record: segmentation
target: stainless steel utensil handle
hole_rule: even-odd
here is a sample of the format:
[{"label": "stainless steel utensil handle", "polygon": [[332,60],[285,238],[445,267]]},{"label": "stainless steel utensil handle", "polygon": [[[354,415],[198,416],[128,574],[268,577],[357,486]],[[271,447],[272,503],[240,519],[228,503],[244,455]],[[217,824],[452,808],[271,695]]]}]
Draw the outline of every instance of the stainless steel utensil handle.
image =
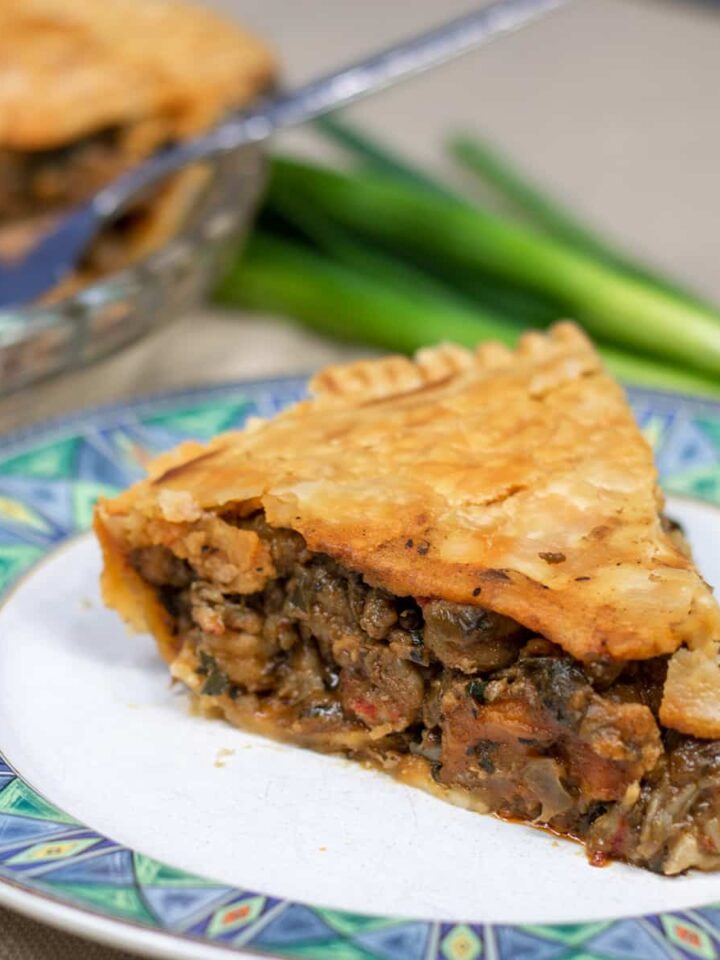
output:
[{"label": "stainless steel utensil handle", "polygon": [[229,120],[203,136],[159,154],[97,194],[93,206],[104,215],[110,215],[122,209],[128,200],[166,175],[192,162],[206,160],[249,143],[264,140],[277,129],[307,121],[390,85],[396,81],[447,61],[504,33],[512,31],[563,4],[569,0],[498,0],[491,4],[390,48],[374,56],[313,81],[295,91],[264,102],[255,109]]}]

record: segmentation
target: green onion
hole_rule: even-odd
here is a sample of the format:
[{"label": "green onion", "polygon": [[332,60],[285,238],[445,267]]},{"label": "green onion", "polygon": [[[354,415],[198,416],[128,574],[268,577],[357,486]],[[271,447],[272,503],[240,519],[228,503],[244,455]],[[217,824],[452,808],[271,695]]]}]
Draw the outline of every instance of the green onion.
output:
[{"label": "green onion", "polygon": [[294,191],[346,227],[401,251],[407,250],[470,270],[483,270],[553,299],[600,339],[684,364],[717,377],[720,372],[720,317],[714,311],[671,296],[646,283],[633,279],[534,231],[513,225],[471,206],[454,202],[393,178],[366,174],[347,174],[284,157],[274,161],[269,196]]},{"label": "green onion", "polygon": [[[627,274],[696,304],[703,303],[698,296],[618,250],[554,198],[534,183],[494,147],[475,136],[459,133],[448,141],[449,151],[464,167],[494,189],[533,225],[555,238]],[[458,193],[420,168],[409,163],[383,143],[335,114],[315,121],[319,130],[361,162],[363,167],[423,187],[452,199],[464,200]],[[466,294],[498,309],[518,309],[520,318],[529,323],[547,324],[557,316],[557,310],[522,291],[488,278],[454,271],[449,279]]]},{"label": "green onion", "polygon": [[618,379],[628,385],[642,386],[685,393],[693,393],[711,397],[720,397],[720,382],[715,378],[710,378],[682,367],[656,361],[640,355],[601,345],[598,350],[608,370]]},{"label": "green onion", "polygon": [[545,296],[513,284],[486,271],[468,269],[417,254],[411,261],[417,270],[427,276],[434,276],[447,288],[462,296],[465,301],[487,310],[510,317],[517,322],[529,327],[547,327],[565,313],[564,307]]},{"label": "green onion", "polygon": [[[334,261],[299,244],[257,232],[251,238],[243,255],[231,266],[218,293],[218,298],[222,303],[291,317],[318,331],[344,340],[374,344],[392,350],[408,353],[440,341],[449,341],[472,348],[484,339],[494,339],[512,347],[521,331],[521,326],[460,307],[457,303],[395,285]],[[663,388],[720,396],[720,385],[715,381],[672,366],[602,347],[600,351],[611,372],[627,381]]]},{"label": "green onion", "polygon": [[355,158],[361,161],[364,167],[426,189],[449,199],[463,199],[448,186],[407,161],[357,128],[334,114],[316,119],[315,126],[335,143],[351,153]]},{"label": "green onion", "polygon": [[214,657],[210,655],[204,650],[199,651],[200,664],[196,669],[196,673],[206,677],[201,689],[201,694],[214,696],[219,695],[226,691],[229,685],[229,680],[226,674],[222,671]]},{"label": "green onion", "polygon": [[[434,259],[415,256],[413,262],[426,273],[431,272],[439,276],[441,280],[484,308],[511,314],[518,320],[532,326],[547,326],[558,316],[558,307],[547,300],[488,274],[464,269],[438,262]],[[319,130],[361,162],[362,167],[424,188],[460,202],[465,202],[461,196],[439,180],[406,160],[360,128],[340,119],[334,114],[315,121]],[[291,200],[298,199],[297,193],[292,193]]]},{"label": "green onion", "polygon": [[411,262],[387,251],[378,245],[372,246],[343,227],[297,193],[285,194],[279,189],[268,202],[267,211],[289,223],[331,258],[393,287],[400,287],[410,296],[429,297],[462,307],[466,311],[472,311],[475,318],[482,314],[488,319],[532,326],[546,326],[559,316],[557,309],[525,291],[513,288],[488,276],[459,275],[458,271],[451,271],[448,277],[439,277],[423,264]]},{"label": "green onion", "polygon": [[258,231],[252,236],[242,257],[232,266],[218,292],[220,302],[288,315],[319,331],[342,339],[365,342],[408,353],[439,340],[445,340],[463,344],[474,344],[486,338],[513,343],[521,328],[494,316],[464,307],[458,302],[406,287],[401,282],[392,283],[329,259],[303,246]]},{"label": "green onion", "polygon": [[700,303],[700,298],[616,249],[548,193],[532,182],[495,148],[476,137],[460,134],[449,140],[448,147],[452,155],[467,169],[494,188],[534,225],[556,239],[626,274],[693,303]]},{"label": "green onion", "polygon": [[488,275],[471,274],[467,271],[454,269],[444,271],[438,264],[426,264],[421,258],[414,262],[397,256],[397,252],[390,253],[380,245],[373,246],[339,224],[297,192],[284,191],[280,185],[268,199],[267,210],[289,222],[327,254],[337,260],[396,286],[401,284],[411,293],[419,292],[459,303],[467,309],[531,326],[547,326],[558,317],[558,309],[529,292],[513,287]]},{"label": "green onion", "polygon": [[466,689],[468,696],[476,702],[481,705],[485,703],[485,693],[487,686],[487,681],[479,679],[475,679],[468,682]]}]

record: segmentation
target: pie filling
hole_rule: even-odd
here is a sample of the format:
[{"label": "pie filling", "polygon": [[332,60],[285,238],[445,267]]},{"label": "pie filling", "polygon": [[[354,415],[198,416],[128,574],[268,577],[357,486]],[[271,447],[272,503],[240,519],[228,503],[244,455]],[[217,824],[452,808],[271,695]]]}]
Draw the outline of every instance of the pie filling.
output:
[{"label": "pie filling", "polygon": [[31,151],[0,150],[0,220],[10,220],[46,214],[50,210],[74,205],[85,199],[128,168],[128,159],[123,146],[123,129],[116,127],[110,127],[63,146],[51,149]]},{"label": "pie filling", "polygon": [[[79,204],[125,172],[131,163],[124,145],[124,130],[120,127],[111,127],[64,146],[49,150],[26,152],[0,150],[0,253],[19,251],[33,245],[48,229],[48,220],[60,211]],[[107,225],[78,265],[79,274],[89,278],[110,273],[127,265],[132,256],[133,237],[138,227],[143,225],[157,193],[152,192]],[[17,225],[22,224],[23,230],[18,234]],[[61,294],[68,291],[61,285]]]},{"label": "pie filling", "polygon": [[222,517],[227,524],[256,532],[270,553],[276,574],[259,593],[228,592],[227,578],[209,576],[212,564],[183,560],[164,545],[135,547],[129,559],[145,581],[153,585],[173,620],[179,651],[170,669],[199,695],[199,702],[218,709],[232,722],[321,750],[339,752],[372,763],[464,806],[535,824],[583,842],[593,863],[619,858],[667,874],[720,867],[720,743],[680,735],[659,726],[658,712],[667,666],[666,657],[634,662],[580,662],[511,619],[477,607],[428,598],[392,596],[325,555],[309,552],[302,537],[292,530],[271,528],[260,512],[248,518]]}]

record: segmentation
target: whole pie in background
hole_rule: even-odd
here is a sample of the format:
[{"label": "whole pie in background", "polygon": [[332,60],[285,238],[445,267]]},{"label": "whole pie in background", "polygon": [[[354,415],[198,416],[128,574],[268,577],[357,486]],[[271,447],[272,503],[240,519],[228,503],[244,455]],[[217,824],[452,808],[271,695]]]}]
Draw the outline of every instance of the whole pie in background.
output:
[{"label": "whole pie in background", "polygon": [[[178,0],[0,0],[0,253],[7,255],[24,247],[58,211],[84,200],[118,175],[157,150],[210,127],[229,111],[242,107],[271,85],[276,67],[267,46],[241,28],[207,10]],[[103,236],[79,271],[86,278],[109,271],[157,247],[173,233],[197,190],[197,170],[176,177],[154,200],[134,210]]]}]

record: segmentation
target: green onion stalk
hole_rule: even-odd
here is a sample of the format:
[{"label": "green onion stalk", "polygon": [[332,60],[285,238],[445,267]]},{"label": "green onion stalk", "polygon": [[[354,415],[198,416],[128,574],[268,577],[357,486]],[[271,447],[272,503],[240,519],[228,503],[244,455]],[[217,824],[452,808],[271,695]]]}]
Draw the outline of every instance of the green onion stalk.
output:
[{"label": "green onion stalk", "polygon": [[462,196],[437,178],[407,160],[370,136],[362,130],[343,120],[336,113],[319,118],[315,123],[316,128],[323,134],[346,151],[366,169],[390,176],[428,190],[447,199],[463,200]]},{"label": "green onion stalk", "polygon": [[[694,303],[702,302],[697,295],[618,249],[550,194],[535,183],[494,146],[474,135],[459,133],[449,138],[446,145],[451,156],[530,224],[550,236],[627,274]],[[316,121],[317,128],[333,142],[343,148],[365,168],[426,188],[449,199],[464,200],[460,195],[434,176],[410,163],[387,146],[337,115],[331,115]]]},{"label": "green onion stalk", "polygon": [[536,295],[509,285],[490,276],[464,271],[439,269],[437,262],[430,266],[421,260],[413,262],[378,244],[372,244],[335,221],[300,194],[268,197],[266,211],[291,225],[330,257],[395,285],[402,284],[410,292],[430,292],[433,296],[462,304],[468,309],[529,326],[546,326],[559,316],[557,308],[550,303],[541,301]]},{"label": "green onion stalk", "polygon": [[[231,265],[218,292],[218,299],[226,305],[288,316],[321,333],[349,341],[371,343],[387,349],[407,353],[439,341],[449,341],[472,348],[484,339],[493,339],[512,347],[522,331],[522,325],[447,299],[428,288],[411,290],[404,282],[394,283],[386,276],[375,275],[336,261],[302,244],[257,231],[251,238],[243,254]],[[618,350],[601,347],[601,354],[610,371],[625,381],[681,391],[720,396],[720,387],[714,379]]]},{"label": "green onion stalk", "polygon": [[409,251],[462,269],[482,271],[553,300],[563,312],[582,323],[595,337],[617,346],[687,366],[714,379],[720,374],[720,315],[712,309],[658,289],[651,284],[629,276],[536,231],[510,223],[475,207],[438,196],[427,190],[392,177],[361,173],[344,173],[289,158],[275,158],[269,190],[270,203],[280,203],[300,194],[305,201],[348,229],[400,252]]},{"label": "green onion stalk", "polygon": [[702,303],[697,295],[617,249],[546,191],[533,182],[493,146],[477,137],[466,134],[458,134],[448,140],[448,150],[461,165],[475,175],[484,185],[493,187],[497,193],[534,226],[550,236],[628,275],[675,296],[696,304]]}]

